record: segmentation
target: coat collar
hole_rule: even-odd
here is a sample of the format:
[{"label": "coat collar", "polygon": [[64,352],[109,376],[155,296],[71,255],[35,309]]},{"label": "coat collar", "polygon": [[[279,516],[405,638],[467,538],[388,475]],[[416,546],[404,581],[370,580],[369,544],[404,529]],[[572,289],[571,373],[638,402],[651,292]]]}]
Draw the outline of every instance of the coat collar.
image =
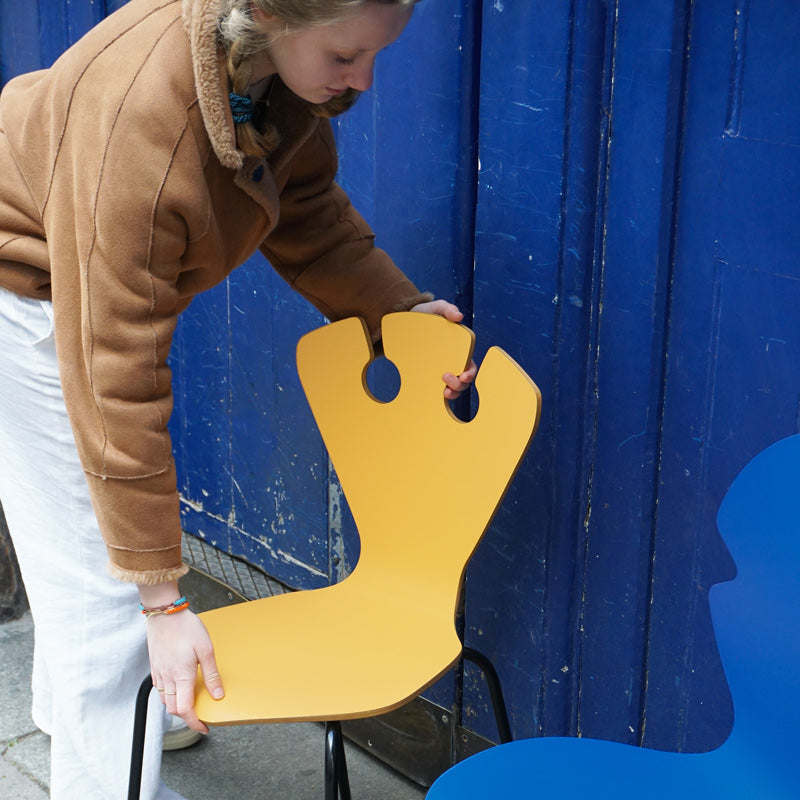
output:
[{"label": "coat collar", "polygon": [[[182,0],[182,15],[190,42],[194,75],[199,105],[211,144],[221,164],[237,171],[243,168],[245,155],[237,149],[232,115],[228,98],[228,83],[225,55],[217,40],[219,0]],[[282,141],[268,159],[274,173],[285,166],[316,128],[318,121],[310,112],[306,103],[291,92],[278,80],[271,95],[271,112],[279,118],[278,127]]]}]

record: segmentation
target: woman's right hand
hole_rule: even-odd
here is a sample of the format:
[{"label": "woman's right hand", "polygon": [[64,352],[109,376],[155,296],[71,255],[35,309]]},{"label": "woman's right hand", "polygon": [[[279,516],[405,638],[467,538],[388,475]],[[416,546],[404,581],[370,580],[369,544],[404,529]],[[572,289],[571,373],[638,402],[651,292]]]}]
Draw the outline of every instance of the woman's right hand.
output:
[{"label": "woman's right hand", "polygon": [[[205,627],[197,615],[187,609],[176,613],[151,615],[147,620],[147,637],[153,685],[159,691],[159,696],[170,714],[182,717],[190,728],[202,733],[208,733],[208,728],[197,716],[194,710],[195,684],[199,664],[206,688],[214,699],[221,699],[224,695],[222,681],[218,672],[212,643]],[[150,607],[156,604],[147,604],[143,597],[143,606]],[[147,591],[141,591],[146,587],[140,587],[140,594],[147,595]]]}]

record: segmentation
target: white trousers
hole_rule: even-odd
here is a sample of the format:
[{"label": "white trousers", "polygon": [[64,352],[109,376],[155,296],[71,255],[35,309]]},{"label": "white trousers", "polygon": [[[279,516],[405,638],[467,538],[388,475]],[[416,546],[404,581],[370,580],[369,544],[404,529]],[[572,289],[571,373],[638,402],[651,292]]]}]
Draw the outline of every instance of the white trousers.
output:
[{"label": "white trousers", "polygon": [[[107,554],[99,531],[63,401],[54,345],[52,307],[49,302],[29,300],[0,289],[0,498],[20,566],[34,621],[33,718],[36,725],[51,737],[51,800],[125,800],[127,793],[134,706],[138,686],[149,671],[145,625],[139,610],[136,586],[113,580],[106,571]],[[145,800],[181,800],[179,796],[160,782],[161,747],[165,717],[160,700],[152,693],[150,705],[141,798]]]}]

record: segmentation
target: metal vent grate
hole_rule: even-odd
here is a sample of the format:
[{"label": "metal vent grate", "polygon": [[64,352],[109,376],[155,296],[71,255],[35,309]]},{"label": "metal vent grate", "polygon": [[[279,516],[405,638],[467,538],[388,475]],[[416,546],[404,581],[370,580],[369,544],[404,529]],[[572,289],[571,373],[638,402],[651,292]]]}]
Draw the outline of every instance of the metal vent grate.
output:
[{"label": "metal vent grate", "polygon": [[249,600],[264,598],[289,592],[291,589],[268,575],[259,569],[236,557],[221,551],[195,536],[184,532],[182,539],[182,550],[183,560],[189,565],[221,582]]}]

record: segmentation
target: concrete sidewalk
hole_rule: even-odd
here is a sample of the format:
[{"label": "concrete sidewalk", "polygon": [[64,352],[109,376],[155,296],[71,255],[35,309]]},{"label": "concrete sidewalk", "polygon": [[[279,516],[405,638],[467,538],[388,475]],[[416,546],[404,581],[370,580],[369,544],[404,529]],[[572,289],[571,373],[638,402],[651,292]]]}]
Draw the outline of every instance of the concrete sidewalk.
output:
[{"label": "concrete sidewalk", "polygon": [[[217,728],[203,741],[189,749],[164,754],[162,775],[169,786],[191,800],[321,800],[324,796],[323,775],[324,738],[322,726],[312,723]],[[0,797],[4,800],[44,800],[48,797],[49,739],[34,726],[30,716],[30,678],[33,644],[32,620],[27,614],[21,620],[0,624],[0,767]],[[422,800],[426,791],[359,748],[348,743],[347,754],[353,800]]]}]

